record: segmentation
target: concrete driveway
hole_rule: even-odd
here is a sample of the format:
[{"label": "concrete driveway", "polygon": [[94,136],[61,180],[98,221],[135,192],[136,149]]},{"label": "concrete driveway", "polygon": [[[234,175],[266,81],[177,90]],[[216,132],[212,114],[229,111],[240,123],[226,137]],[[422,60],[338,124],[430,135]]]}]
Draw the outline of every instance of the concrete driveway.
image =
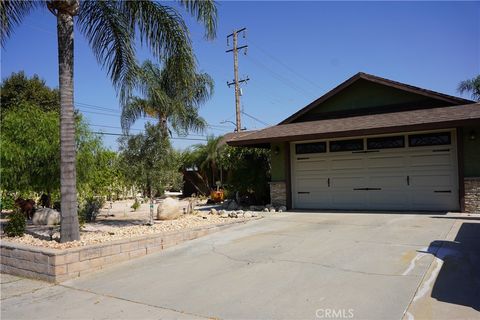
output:
[{"label": "concrete driveway", "polygon": [[337,318],[374,319],[453,318],[480,318],[480,267],[480,218],[462,215],[329,213],[288,213],[275,215],[180,245],[171,249],[54,286],[39,282],[9,278],[3,283],[1,313],[3,319],[70,318],[114,319],[123,318],[189,318],[274,319],[328,319]]}]

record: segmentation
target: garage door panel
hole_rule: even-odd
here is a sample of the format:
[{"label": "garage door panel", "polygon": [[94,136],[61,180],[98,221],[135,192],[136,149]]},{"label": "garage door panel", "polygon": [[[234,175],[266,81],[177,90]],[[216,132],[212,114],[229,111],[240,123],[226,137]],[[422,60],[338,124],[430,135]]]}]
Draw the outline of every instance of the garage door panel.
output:
[{"label": "garage door panel", "polygon": [[337,176],[331,178],[330,183],[331,188],[335,191],[339,188],[349,188],[351,189],[365,186],[367,181],[366,177],[358,176]]},{"label": "garage door panel", "polygon": [[343,159],[341,158],[334,161],[333,160],[331,166],[333,170],[355,169],[363,169],[364,167],[364,159],[360,158],[348,159]]},{"label": "garage door panel", "polygon": [[392,175],[388,176],[382,175],[384,176],[371,176],[369,179],[369,184],[368,182],[369,187],[380,187],[383,189],[393,188],[400,189],[406,186],[406,179],[405,175]]},{"label": "garage door panel", "polygon": [[379,168],[385,168],[389,169],[396,168],[400,169],[404,167],[406,162],[404,157],[396,155],[389,157],[384,156],[380,157],[369,157],[369,158],[367,162],[367,167],[372,169]]},{"label": "garage door panel", "polygon": [[358,191],[358,192],[351,190],[341,189],[337,189],[332,194],[332,201],[333,207],[340,208],[340,207],[345,208],[363,208],[367,201],[367,196],[364,192]]},{"label": "garage door panel", "polygon": [[431,154],[423,155],[415,155],[411,156],[411,161],[410,166],[414,167],[421,166],[426,166],[430,167],[435,166],[444,166],[451,167],[452,163],[452,158],[450,154],[450,153],[441,154],[432,152]]},{"label": "garage door panel", "polygon": [[297,180],[297,187],[298,191],[311,191],[315,189],[327,189],[328,187],[327,178],[321,178],[317,179],[305,179]]},{"label": "garage door panel", "polygon": [[307,171],[327,171],[329,170],[328,166],[327,161],[309,161],[307,162],[303,162],[298,164],[298,169],[296,170],[300,172]]},{"label": "garage door panel", "polygon": [[381,191],[369,192],[368,197],[369,195],[369,208],[379,210],[398,209],[405,209],[406,200],[405,197],[405,193],[401,189],[393,190],[382,190]]},{"label": "garage door panel", "polygon": [[436,174],[432,172],[428,174],[416,175],[410,176],[410,183],[413,188],[420,187],[418,188],[425,187],[430,187],[431,190],[437,189],[441,187],[452,187],[454,179],[453,175],[449,173],[440,174]]}]

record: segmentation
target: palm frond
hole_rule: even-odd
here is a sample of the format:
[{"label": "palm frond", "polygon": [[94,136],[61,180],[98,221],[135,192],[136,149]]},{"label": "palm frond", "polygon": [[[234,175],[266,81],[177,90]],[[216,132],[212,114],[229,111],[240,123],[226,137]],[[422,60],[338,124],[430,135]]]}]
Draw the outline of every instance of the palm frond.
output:
[{"label": "palm frond", "polygon": [[132,97],[122,108],[121,120],[121,124],[122,130],[126,133],[128,133],[131,126],[134,122],[141,118],[146,116],[145,110],[149,109],[149,104],[147,100],[135,97]]},{"label": "palm frond", "polygon": [[14,27],[18,26],[22,21],[26,15],[27,15],[34,9],[45,5],[44,2],[36,1],[14,0],[2,0],[0,3],[0,17],[1,21],[0,36],[0,40],[2,47],[5,45],[6,41],[11,35],[13,32]]},{"label": "palm frond", "polygon": [[98,62],[106,69],[113,83],[122,94],[121,99],[124,100],[129,94],[138,73],[138,67],[135,59],[134,34],[129,25],[129,21],[118,8],[118,1],[105,0],[103,1],[82,1],[80,7],[78,20],[79,28],[88,41]]},{"label": "palm frond", "polygon": [[193,70],[195,67],[195,60],[186,24],[178,12],[169,6],[165,6],[153,1],[120,1],[120,10],[125,17],[129,20],[130,30],[135,31],[137,27],[139,32],[138,36],[142,44],[148,47],[156,58],[165,59],[175,56],[182,60]]},{"label": "palm frond", "polygon": [[466,93],[470,93],[472,98],[477,101],[480,101],[480,75],[477,76],[477,77],[460,82],[460,83],[457,89],[459,93],[463,94]]},{"label": "palm frond", "polygon": [[213,39],[216,37],[217,25],[217,9],[215,1],[211,0],[180,0],[181,5],[192,15],[196,17],[197,21],[203,23],[205,28],[205,37],[208,39]]}]

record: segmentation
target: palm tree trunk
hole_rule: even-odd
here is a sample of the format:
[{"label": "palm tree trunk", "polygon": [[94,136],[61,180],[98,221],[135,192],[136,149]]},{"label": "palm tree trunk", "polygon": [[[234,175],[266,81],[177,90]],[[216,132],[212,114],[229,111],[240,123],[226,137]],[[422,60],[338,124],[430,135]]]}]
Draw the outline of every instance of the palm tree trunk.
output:
[{"label": "palm tree trunk", "polygon": [[74,36],[73,15],[67,13],[63,11],[59,10],[57,14],[58,49],[59,67],[59,81],[61,113],[60,118],[60,146],[61,150],[60,169],[61,202],[61,234],[60,241],[65,242],[79,240],[79,227],[77,211],[76,171],[75,128],[75,121],[73,105],[73,72],[74,62],[73,58],[74,50]]}]

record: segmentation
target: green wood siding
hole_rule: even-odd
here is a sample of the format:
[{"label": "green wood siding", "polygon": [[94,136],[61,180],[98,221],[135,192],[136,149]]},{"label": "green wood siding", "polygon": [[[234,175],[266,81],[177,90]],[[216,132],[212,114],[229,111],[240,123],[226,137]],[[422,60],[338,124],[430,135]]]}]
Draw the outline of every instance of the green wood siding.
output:
[{"label": "green wood siding", "polygon": [[[463,127],[463,137],[464,159],[464,177],[480,177],[480,125],[475,127]],[[472,132],[475,133],[475,139],[471,141],[470,136]]]},{"label": "green wood siding", "polygon": [[406,106],[412,107],[429,106],[440,107],[446,105],[445,102],[402,90],[361,79],[355,82],[340,92],[331,97],[293,122],[300,122],[308,120],[308,117],[315,114],[364,109],[383,107]]},{"label": "green wood siding", "polygon": [[[285,170],[285,156],[286,158],[285,150],[285,146],[282,142],[277,144],[273,143],[271,145],[271,181],[283,181],[286,179]],[[278,150],[278,154],[274,154],[276,150]]]}]

